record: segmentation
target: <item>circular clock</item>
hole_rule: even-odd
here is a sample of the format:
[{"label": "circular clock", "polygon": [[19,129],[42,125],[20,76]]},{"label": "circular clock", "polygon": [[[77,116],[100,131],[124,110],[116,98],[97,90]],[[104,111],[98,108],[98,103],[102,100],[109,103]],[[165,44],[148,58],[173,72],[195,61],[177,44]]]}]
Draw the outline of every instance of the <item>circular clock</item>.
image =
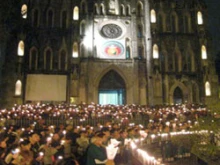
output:
[{"label": "circular clock", "polygon": [[122,35],[122,31],[123,32],[121,27],[115,24],[108,24],[104,25],[101,29],[101,32],[104,37],[113,39],[116,38],[120,37]]}]

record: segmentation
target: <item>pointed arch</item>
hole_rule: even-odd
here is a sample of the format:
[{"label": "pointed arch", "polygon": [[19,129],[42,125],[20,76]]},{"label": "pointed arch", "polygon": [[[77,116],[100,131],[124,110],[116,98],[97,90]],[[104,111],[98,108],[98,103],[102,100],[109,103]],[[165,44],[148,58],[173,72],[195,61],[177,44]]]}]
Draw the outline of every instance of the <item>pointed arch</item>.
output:
[{"label": "pointed arch", "polygon": [[73,10],[73,20],[79,20],[79,10],[78,6],[75,6]]},{"label": "pointed arch", "polygon": [[156,13],[154,9],[151,9],[150,14],[151,18],[150,16],[151,19],[151,23],[156,23]]},{"label": "pointed arch", "polygon": [[182,56],[181,52],[176,50],[174,54],[175,56],[175,71],[181,72],[182,70]]},{"label": "pointed arch", "polygon": [[104,4],[101,4],[100,7],[100,15],[105,15],[105,8]]},{"label": "pointed arch", "polygon": [[170,104],[174,104],[175,103],[174,100],[174,93],[175,89],[176,89],[180,90],[182,94],[180,96],[182,95],[182,103],[186,102],[187,100],[188,102],[189,96],[189,90],[182,82],[176,81],[175,84],[174,83],[170,89],[169,93],[170,99]]},{"label": "pointed arch", "polygon": [[207,59],[207,53],[206,46],[204,45],[202,45],[201,50],[201,57],[203,60]]},{"label": "pointed arch", "polygon": [[165,23],[165,17],[163,13],[158,13],[157,17],[158,19],[157,23],[158,25],[158,29],[161,33],[162,32],[164,31]]},{"label": "pointed arch", "polygon": [[197,14],[197,23],[198,25],[202,25],[203,23],[203,16],[201,11],[198,11]]},{"label": "pointed arch", "polygon": [[158,59],[159,57],[159,49],[156,43],[155,45],[154,43],[153,48],[153,59]]},{"label": "pointed arch", "polygon": [[44,55],[44,69],[50,71],[48,70],[52,70],[53,57],[52,50],[51,48],[47,48],[46,50],[45,48]]},{"label": "pointed arch", "polygon": [[173,12],[170,17],[171,22],[170,20],[171,27],[171,31],[174,32],[178,32],[178,17],[176,13],[174,12]]},{"label": "pointed arch", "polygon": [[188,13],[184,15],[183,18],[183,29],[184,27],[183,31],[186,33],[190,33],[191,31],[191,18],[189,13]]},{"label": "pointed arch", "polygon": [[140,1],[138,1],[136,11],[138,17],[143,16],[143,3]]},{"label": "pointed arch", "polygon": [[37,70],[38,66],[38,49],[37,51],[36,47],[32,47],[30,50],[29,59],[29,69],[32,70]]},{"label": "pointed arch", "polygon": [[120,7],[120,15],[125,15],[125,8],[123,4],[121,4]]},{"label": "pointed arch", "polygon": [[99,14],[98,5],[96,2],[94,5],[94,15],[98,15]]},{"label": "pointed arch", "polygon": [[33,20],[32,18],[32,23],[33,27],[38,27],[39,25],[40,18],[39,9],[35,8],[33,11],[32,16]]},{"label": "pointed arch", "polygon": [[26,4],[23,4],[21,8],[21,15],[23,19],[27,19],[27,16],[28,8]]},{"label": "pointed arch", "polygon": [[54,14],[52,13],[54,13],[52,9],[49,9],[47,12],[47,19],[46,17],[47,21],[47,27],[52,28],[54,23]]},{"label": "pointed arch", "polygon": [[142,38],[143,36],[143,25],[139,23],[137,26],[137,34],[138,38]]},{"label": "pointed arch", "polygon": [[207,81],[206,80],[205,87],[205,95],[207,96],[211,96],[211,86],[209,82]]},{"label": "pointed arch", "polygon": [[67,70],[67,54],[66,50],[62,49],[61,51],[60,49],[59,56],[59,70]]},{"label": "pointed arch", "polygon": [[17,80],[15,86],[15,96],[21,96],[22,92],[22,84],[21,80]]},{"label": "pointed arch", "polygon": [[66,29],[67,27],[67,11],[66,10],[62,10],[61,12],[61,16],[60,19],[61,17],[60,24],[61,28]]},{"label": "pointed arch", "polygon": [[17,52],[18,56],[24,56],[25,46],[24,42],[22,41],[24,40],[20,40],[18,44],[18,47]]},{"label": "pointed arch", "polygon": [[73,45],[72,57],[74,58],[78,58],[79,56],[78,43],[76,42],[74,42]]}]

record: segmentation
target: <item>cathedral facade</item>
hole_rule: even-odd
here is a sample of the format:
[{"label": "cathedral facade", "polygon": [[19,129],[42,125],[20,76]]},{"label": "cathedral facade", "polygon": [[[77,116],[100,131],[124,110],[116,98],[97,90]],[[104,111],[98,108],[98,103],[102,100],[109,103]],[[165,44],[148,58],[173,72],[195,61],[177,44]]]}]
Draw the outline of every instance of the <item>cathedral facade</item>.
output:
[{"label": "cathedral facade", "polygon": [[40,101],[47,102],[89,103],[93,102],[101,104],[149,104],[147,105],[186,103],[200,103],[205,104],[218,97],[218,78],[215,71],[212,55],[210,37],[207,31],[207,9],[205,4],[199,0],[80,0],[21,0],[19,13],[21,21],[20,29],[17,30],[17,34],[9,51],[15,57],[15,71],[11,78],[8,88],[11,101],[15,103],[36,102]]}]

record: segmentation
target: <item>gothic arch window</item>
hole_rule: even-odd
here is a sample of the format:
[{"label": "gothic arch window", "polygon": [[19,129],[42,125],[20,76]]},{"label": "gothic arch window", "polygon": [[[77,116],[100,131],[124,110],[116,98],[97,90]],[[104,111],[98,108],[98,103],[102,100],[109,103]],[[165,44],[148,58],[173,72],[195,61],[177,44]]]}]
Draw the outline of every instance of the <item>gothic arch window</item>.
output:
[{"label": "gothic arch window", "polygon": [[85,35],[85,21],[83,19],[80,24],[80,35],[83,36]]},{"label": "gothic arch window", "polygon": [[99,11],[98,13],[98,5],[96,3],[94,6],[94,15],[98,15]]},{"label": "gothic arch window", "polygon": [[176,90],[175,88],[173,96],[174,104],[182,104],[183,102],[183,93],[181,89],[179,88],[181,87],[176,87]]},{"label": "gothic arch window", "polygon": [[171,16],[171,23],[170,21],[171,25],[171,31],[174,32],[178,32],[178,19],[176,13],[173,13]]},{"label": "gothic arch window", "polygon": [[53,57],[52,56],[52,52],[50,48],[49,48],[45,51],[44,58],[44,69],[47,70],[51,70],[52,68],[52,63]]},{"label": "gothic arch window", "polygon": [[72,57],[74,58],[78,58],[79,57],[78,44],[77,42],[74,42],[73,46]]},{"label": "gothic arch window", "polygon": [[67,68],[67,54],[65,50],[61,50],[60,54],[59,55],[59,69],[62,70],[66,70]]},{"label": "gothic arch window", "polygon": [[207,96],[211,96],[211,86],[209,82],[207,81],[205,84],[205,95]]},{"label": "gothic arch window", "polygon": [[189,15],[184,15],[183,20],[184,18],[183,23],[184,24],[183,27],[184,29],[182,30],[186,33],[192,32],[191,31],[191,19]]},{"label": "gothic arch window", "polygon": [[47,13],[47,27],[52,28],[53,26],[53,12],[50,8]]},{"label": "gothic arch window", "polygon": [[32,47],[30,51],[29,62],[29,69],[32,70],[37,70],[38,65],[37,67],[38,61],[38,53],[37,49],[33,47],[33,49]]},{"label": "gothic arch window", "polygon": [[81,12],[82,14],[86,14],[86,5],[85,1],[82,1],[81,4]]},{"label": "gothic arch window", "polygon": [[138,57],[139,59],[143,59],[144,55],[144,47],[145,46],[142,45],[138,46]]},{"label": "gothic arch window", "polygon": [[141,17],[139,16],[143,16],[143,6],[142,2],[139,1],[137,5],[137,10],[136,8],[137,16]]},{"label": "gothic arch window", "polygon": [[203,16],[201,11],[198,11],[197,14],[197,21],[198,25],[202,25],[203,23]]},{"label": "gothic arch window", "polygon": [[22,92],[22,84],[21,80],[17,80],[15,86],[15,96],[21,96]]},{"label": "gothic arch window", "polygon": [[78,6],[75,6],[73,10],[73,20],[79,20],[79,10]]},{"label": "gothic arch window", "polygon": [[17,50],[18,56],[24,56],[25,45],[23,41],[21,39],[18,44],[18,49]]},{"label": "gothic arch window", "polygon": [[61,12],[61,28],[66,29],[67,27],[67,10],[66,12],[65,10]]},{"label": "gothic arch window", "polygon": [[151,23],[156,23],[156,13],[154,9],[152,9],[150,13],[151,13],[151,18],[150,16],[151,20]]},{"label": "gothic arch window", "polygon": [[129,16],[131,14],[130,10],[130,6],[128,5],[127,4],[126,10],[127,11],[125,11],[127,16]]},{"label": "gothic arch window", "polygon": [[100,15],[105,15],[105,9],[104,4],[101,4],[100,7]]},{"label": "gothic arch window", "polygon": [[166,73],[168,70],[168,64],[169,66],[168,61],[168,56],[166,51],[164,50],[162,51],[161,52],[160,58],[161,64],[161,69],[165,71]]},{"label": "gothic arch window", "polygon": [[140,24],[138,24],[137,27],[137,34],[138,38],[142,38],[143,36],[143,26]]},{"label": "gothic arch window", "polygon": [[26,19],[27,18],[27,14],[28,8],[26,4],[23,4],[21,8],[21,14],[23,19]]},{"label": "gothic arch window", "polygon": [[123,4],[120,6],[120,15],[125,15],[125,8]]},{"label": "gothic arch window", "polygon": [[163,30],[164,28],[163,29],[164,25],[164,21],[163,16],[162,14],[158,14],[158,21],[157,22],[159,31],[161,32],[165,31]]},{"label": "gothic arch window", "polygon": [[131,57],[131,49],[130,44],[131,46],[130,39],[128,38],[126,38],[126,59],[130,59]]},{"label": "gothic arch window", "polygon": [[153,48],[153,59],[158,59],[159,57],[159,49],[156,43],[155,45],[154,43]]},{"label": "gothic arch window", "polygon": [[201,53],[202,59],[207,59],[207,53],[206,46],[204,45],[202,45],[201,49]]},{"label": "gothic arch window", "polygon": [[169,54],[168,57],[168,71],[174,71],[175,69],[175,65],[174,54]]},{"label": "gothic arch window", "polygon": [[175,70],[179,72],[182,70],[182,56],[180,52],[178,51],[176,52],[175,53]]},{"label": "gothic arch window", "polygon": [[34,27],[38,27],[39,25],[39,10],[38,9],[34,9],[33,12],[32,19],[33,17],[32,24]]}]

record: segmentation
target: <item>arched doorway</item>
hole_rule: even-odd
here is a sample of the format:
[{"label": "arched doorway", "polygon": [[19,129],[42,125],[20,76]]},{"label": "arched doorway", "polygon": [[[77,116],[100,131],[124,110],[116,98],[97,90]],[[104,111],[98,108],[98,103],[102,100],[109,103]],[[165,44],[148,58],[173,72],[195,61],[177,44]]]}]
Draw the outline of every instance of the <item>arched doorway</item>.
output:
[{"label": "arched doorway", "polygon": [[175,87],[177,88],[174,90],[173,98],[174,104],[182,104],[183,102],[183,95],[182,91],[179,87]]},{"label": "arched doorway", "polygon": [[120,105],[125,104],[125,94],[126,92],[125,87],[125,83],[121,76],[116,72],[113,70],[111,70],[105,74],[101,80],[99,84],[98,90],[99,104],[107,104]]}]

